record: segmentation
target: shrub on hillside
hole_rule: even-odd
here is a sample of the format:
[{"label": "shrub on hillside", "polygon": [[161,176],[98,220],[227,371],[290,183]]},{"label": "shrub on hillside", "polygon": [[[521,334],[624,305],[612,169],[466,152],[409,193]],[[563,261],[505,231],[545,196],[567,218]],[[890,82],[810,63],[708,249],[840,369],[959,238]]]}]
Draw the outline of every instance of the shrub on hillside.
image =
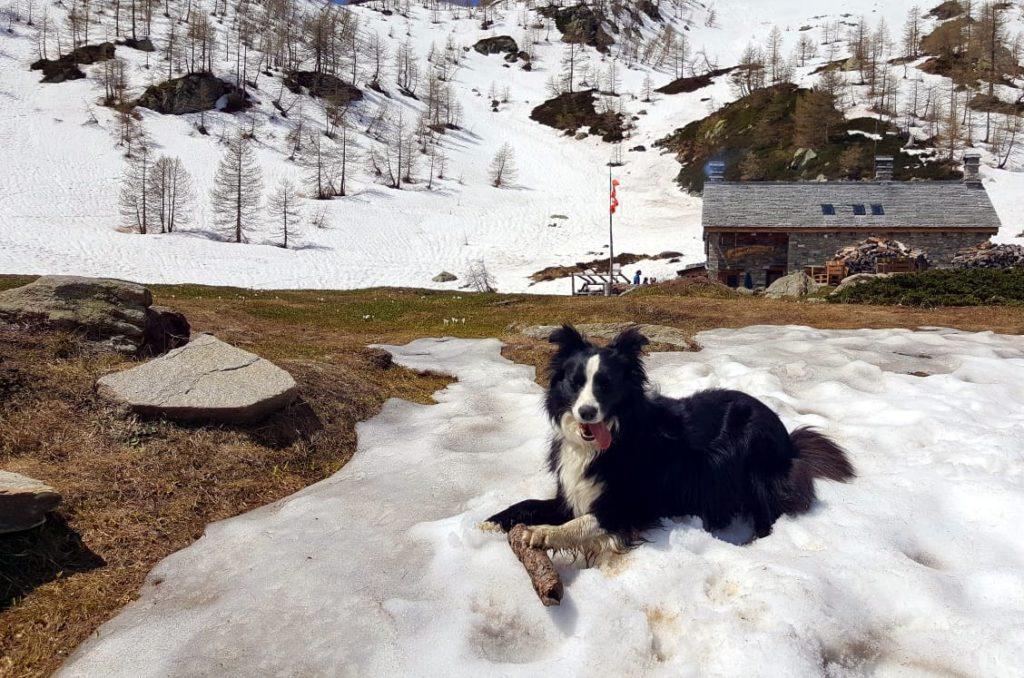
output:
[{"label": "shrub on hillside", "polygon": [[935,270],[876,279],[844,290],[830,297],[829,301],[833,303],[848,303],[913,306],[922,307],[992,305],[1024,305],[1024,268],[1004,269]]}]

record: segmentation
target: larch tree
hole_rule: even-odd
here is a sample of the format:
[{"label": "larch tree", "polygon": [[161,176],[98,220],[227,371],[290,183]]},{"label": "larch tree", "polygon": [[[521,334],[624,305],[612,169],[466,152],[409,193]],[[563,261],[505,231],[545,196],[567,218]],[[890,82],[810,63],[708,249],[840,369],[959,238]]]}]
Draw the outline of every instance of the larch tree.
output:
[{"label": "larch tree", "polygon": [[191,210],[194,204],[195,194],[191,177],[178,157],[163,156],[154,163],[149,174],[148,187],[150,196],[148,200],[153,210],[153,229],[159,224],[160,233],[173,233],[181,226],[186,225],[191,219]]},{"label": "larch tree", "polygon": [[252,141],[239,133],[230,139],[216,171],[210,195],[214,224],[229,235],[235,243],[246,242],[248,232],[258,224],[263,183],[261,168],[252,147]]},{"label": "larch tree", "polygon": [[497,188],[503,187],[516,180],[517,173],[514,150],[510,143],[506,142],[499,148],[490,165],[489,176],[492,185]]},{"label": "larch tree", "polygon": [[822,89],[815,88],[801,94],[797,100],[794,113],[795,139],[798,146],[809,148],[820,148],[827,145],[833,133],[842,124],[844,117],[842,113],[836,109],[834,97]]},{"label": "larch tree", "polygon": [[296,239],[299,235],[302,214],[295,185],[289,178],[283,178],[277,185],[268,200],[268,209],[271,219],[274,224],[279,246],[286,249],[294,245]]},{"label": "larch tree", "polygon": [[149,233],[155,210],[151,200],[150,184],[153,167],[153,159],[151,150],[148,144],[141,144],[127,162],[122,178],[119,199],[119,206],[124,226],[134,232],[141,234]]}]

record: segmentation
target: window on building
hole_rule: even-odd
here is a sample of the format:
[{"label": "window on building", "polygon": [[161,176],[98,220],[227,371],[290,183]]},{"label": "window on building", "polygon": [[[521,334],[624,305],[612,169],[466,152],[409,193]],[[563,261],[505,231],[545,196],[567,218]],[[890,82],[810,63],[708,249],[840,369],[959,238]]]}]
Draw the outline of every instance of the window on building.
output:
[{"label": "window on building", "polygon": [[883,207],[881,204],[871,204],[871,211],[872,215],[879,216],[886,214]]},{"label": "window on building", "polygon": [[861,216],[866,215],[866,209],[864,204],[852,204],[854,215]]},{"label": "window on building", "polygon": [[836,213],[835,208],[833,204],[822,204],[821,207],[822,214],[828,216],[834,216]]}]

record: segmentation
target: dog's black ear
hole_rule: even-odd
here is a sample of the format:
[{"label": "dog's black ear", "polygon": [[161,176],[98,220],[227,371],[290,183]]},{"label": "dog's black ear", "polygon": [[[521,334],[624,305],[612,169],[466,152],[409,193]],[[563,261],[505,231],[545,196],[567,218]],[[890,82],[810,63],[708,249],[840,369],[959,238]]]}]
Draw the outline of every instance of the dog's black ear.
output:
[{"label": "dog's black ear", "polygon": [[624,330],[610,343],[608,347],[621,355],[633,358],[638,357],[643,347],[650,343],[647,337],[645,337],[638,327],[634,326]]},{"label": "dog's black ear", "polygon": [[586,347],[587,343],[585,339],[576,328],[569,324],[564,324],[559,328],[552,332],[549,338],[549,342],[559,347],[559,353],[567,353],[582,349]]}]

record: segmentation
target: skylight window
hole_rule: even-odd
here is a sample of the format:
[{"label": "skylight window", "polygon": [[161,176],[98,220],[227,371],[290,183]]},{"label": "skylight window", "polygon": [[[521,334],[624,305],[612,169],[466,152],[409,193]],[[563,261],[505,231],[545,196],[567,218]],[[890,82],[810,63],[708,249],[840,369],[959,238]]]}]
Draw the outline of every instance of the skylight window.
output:
[{"label": "skylight window", "polygon": [[821,204],[821,210],[823,215],[830,216],[834,216],[836,213],[835,208],[833,204]]},{"label": "skylight window", "polygon": [[883,207],[881,204],[871,204],[871,211],[872,215],[879,216],[886,214]]},{"label": "skylight window", "polygon": [[866,215],[866,209],[864,204],[854,204],[852,206],[854,215],[859,216]]}]

